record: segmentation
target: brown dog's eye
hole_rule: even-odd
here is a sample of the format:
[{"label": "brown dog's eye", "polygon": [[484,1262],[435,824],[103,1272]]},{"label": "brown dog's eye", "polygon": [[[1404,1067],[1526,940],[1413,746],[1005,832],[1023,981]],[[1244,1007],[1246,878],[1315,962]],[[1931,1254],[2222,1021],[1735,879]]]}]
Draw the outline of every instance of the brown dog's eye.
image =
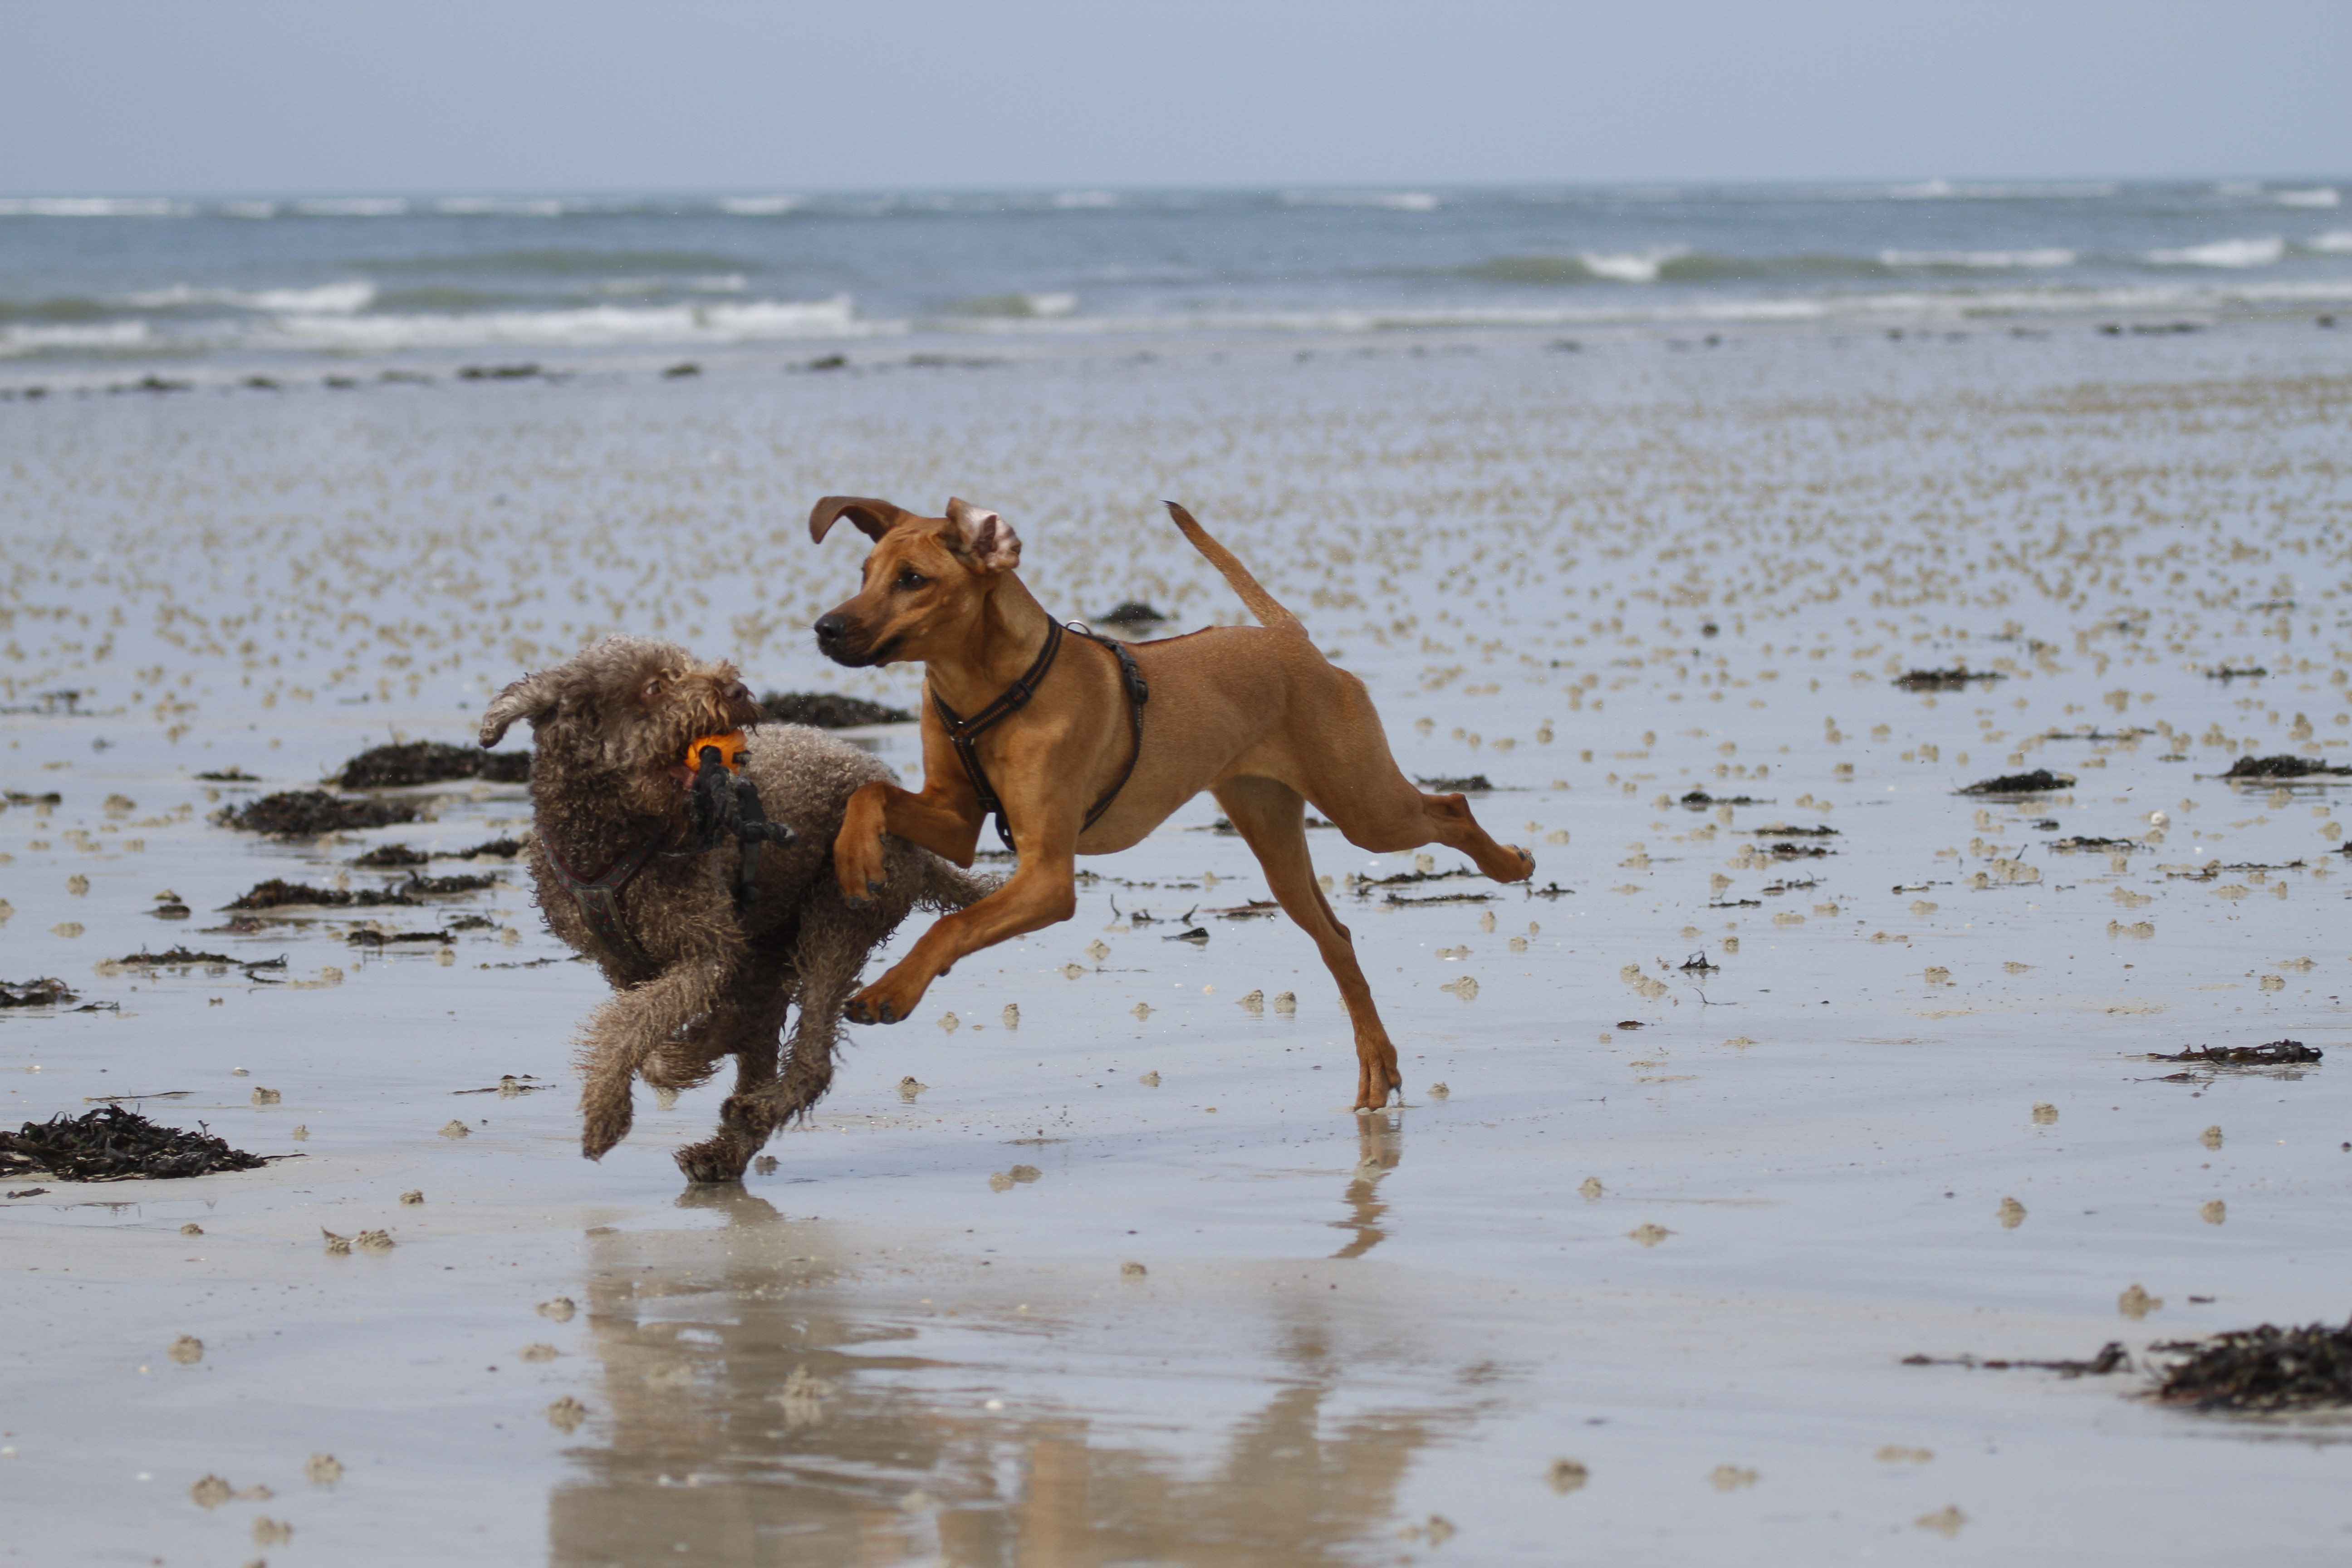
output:
[{"label": "brown dog's eye", "polygon": [[907,592],[918,589],[927,584],[929,580],[911,569],[901,570],[893,585],[897,591]]}]

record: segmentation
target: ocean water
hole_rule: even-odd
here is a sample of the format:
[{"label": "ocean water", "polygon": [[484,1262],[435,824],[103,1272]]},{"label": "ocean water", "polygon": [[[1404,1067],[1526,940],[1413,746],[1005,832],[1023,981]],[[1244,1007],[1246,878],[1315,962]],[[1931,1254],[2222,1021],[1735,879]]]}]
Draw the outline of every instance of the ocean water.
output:
[{"label": "ocean water", "polygon": [[632,351],[943,337],[1063,342],[1210,331],[1318,338],[1419,330],[1563,330],[1727,323],[1886,324],[2109,313],[2216,317],[2323,311],[2352,301],[2352,224],[2339,176],[2247,183],[1922,183],[1908,184],[568,195],[0,196],[0,360],[127,361]]}]

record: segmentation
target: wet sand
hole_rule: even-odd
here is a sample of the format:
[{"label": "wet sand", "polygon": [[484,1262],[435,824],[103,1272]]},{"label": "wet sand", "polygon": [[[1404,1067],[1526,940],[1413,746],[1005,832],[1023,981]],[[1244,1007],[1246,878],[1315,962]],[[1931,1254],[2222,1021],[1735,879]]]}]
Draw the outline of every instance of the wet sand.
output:
[{"label": "wet sand", "polygon": [[[2352,1128],[2346,1108],[2345,781],[2225,782],[2242,755],[2352,763],[2345,662],[2352,338],[2256,321],[2197,334],[1668,338],[1383,340],[1357,353],[1239,342],[936,367],[902,344],[820,374],[747,353],[678,382],[616,358],[562,381],[50,398],[1,406],[0,784],[60,800],[0,811],[0,979],[51,974],[118,1012],[0,1014],[0,1124],[139,1093],[148,1113],[285,1160],[251,1173],[47,1189],[0,1201],[0,1563],[778,1563],[2336,1562],[2352,1544],[2341,1419],[2200,1415],[2145,1400],[2150,1343],[2344,1313]],[[798,520],[827,490],[997,505],[1024,535],[1026,580],[1068,615],[1146,598],[1186,627],[1240,613],[1155,507],[1184,500],[1374,692],[1409,773],[1486,778],[1481,821],[1538,854],[1539,895],[1459,879],[1359,888],[1418,864],[1312,836],[1405,1062],[1409,1105],[1357,1119],[1346,1020],[1307,940],[1282,921],[1224,916],[1265,888],[1205,799],[1084,886],[1076,921],[966,962],[905,1026],[857,1031],[836,1091],[740,1190],[684,1191],[668,1152],[708,1131],[713,1090],[656,1106],[602,1165],[577,1158],[568,1042],[601,984],[547,938],[513,868],[499,889],[412,909],[295,910],[241,932],[220,909],[262,879],[391,885],[351,861],[368,846],[464,847],[522,826],[520,788],[471,783],[419,791],[428,821],[288,846],[206,820],[390,738],[463,740],[489,692],[595,634],[626,627],[736,654],[754,685],[910,700],[911,680],[824,666],[803,628],[853,578],[855,546],[810,547]],[[2289,1037],[2328,1053],[2305,1068],[2204,1071],[2147,1056]],[[128,972],[101,962],[179,942],[285,970]],[[1904,1361],[2088,1358],[2114,1340],[2136,1366],[2105,1377]],[[353,946],[352,929],[445,930],[469,913],[490,923],[404,952]],[[2031,796],[1961,796],[1969,782],[2040,768],[2076,781]],[[1916,692],[1895,677],[1953,668],[2002,679]],[[911,769],[911,727],[855,732]],[[511,1073],[552,1089],[474,1095]]]}]

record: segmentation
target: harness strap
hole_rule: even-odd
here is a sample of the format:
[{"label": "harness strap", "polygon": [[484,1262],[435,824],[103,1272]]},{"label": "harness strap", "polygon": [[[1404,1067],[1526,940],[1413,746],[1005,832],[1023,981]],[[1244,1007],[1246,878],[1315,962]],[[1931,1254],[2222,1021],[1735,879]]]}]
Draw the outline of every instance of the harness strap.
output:
[{"label": "harness strap", "polygon": [[619,895],[659,851],[659,840],[651,840],[629,852],[596,878],[583,878],[567,864],[551,838],[541,836],[541,843],[559,883],[573,897],[592,931],[607,945],[640,964],[650,967],[652,962],[630,931],[621,911]]},{"label": "harness strap", "polygon": [[[1008,851],[1015,848],[1003,806],[986,774],[976,751],[977,737],[1027,705],[1056,659],[1064,634],[1063,624],[1052,621],[1044,647],[1028,670],[976,715],[968,720],[960,716],[933,688],[931,702],[957,752],[982,815],[992,815],[999,837]],[[1132,775],[1141,752],[1144,707],[1150,689],[1137,661],[1124,644],[1076,622],[1068,629],[1110,650],[1119,665],[1130,721],[1132,748],[1127,763],[1108,791],[1094,803],[1082,822],[1081,833],[1092,827],[1110,808]]]}]

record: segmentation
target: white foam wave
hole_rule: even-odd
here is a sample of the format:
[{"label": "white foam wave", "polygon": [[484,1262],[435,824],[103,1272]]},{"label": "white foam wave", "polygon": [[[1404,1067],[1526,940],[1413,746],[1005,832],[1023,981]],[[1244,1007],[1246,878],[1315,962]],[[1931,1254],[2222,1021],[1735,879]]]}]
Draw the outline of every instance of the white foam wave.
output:
[{"label": "white foam wave", "polygon": [[727,197],[719,198],[717,204],[721,212],[737,216],[777,216],[792,212],[802,205],[802,198],[793,195],[767,195]]},{"label": "white foam wave", "polygon": [[348,315],[287,315],[273,322],[274,331],[301,345],[365,352],[520,345],[561,348],[680,342],[726,343],[793,339],[871,336],[903,330],[901,323],[860,321],[849,295],[826,300],[640,307],[604,305],[569,310],[452,314]]},{"label": "white foam wave", "polygon": [[95,325],[50,326],[14,325],[0,327],[0,358],[18,357],[53,352],[132,351],[149,343],[148,324],[142,321],[124,321]]},{"label": "white foam wave", "polygon": [[2147,261],[2157,265],[2242,268],[2275,265],[2284,256],[2285,241],[2280,236],[2225,239],[2185,247],[2152,250],[2147,255]]},{"label": "white foam wave", "polygon": [[1675,246],[1654,248],[1640,252],[1616,253],[1581,252],[1578,258],[1587,272],[1597,278],[1616,281],[1642,284],[1655,283],[1664,266],[1690,253],[1687,247]]},{"label": "white foam wave", "polygon": [[0,197],[0,216],[76,217],[164,217],[177,216],[188,209],[165,198],[89,197]]},{"label": "white foam wave", "polygon": [[2332,186],[2280,190],[2273,193],[2273,199],[2280,205],[2293,207],[2331,209],[2339,205],[2341,199],[2339,191]]},{"label": "white foam wave", "polygon": [[437,199],[434,210],[445,216],[473,216],[554,217],[562,216],[566,206],[562,201],[552,198],[508,198],[468,196],[454,196]]},{"label": "white foam wave", "polygon": [[1116,193],[1101,190],[1081,190],[1059,192],[1053,199],[1054,207],[1065,210],[1086,210],[1111,208],[1118,205],[1119,199]]},{"label": "white foam wave", "polygon": [[293,203],[293,210],[301,216],[331,217],[389,217],[405,216],[409,210],[408,200],[398,197],[334,197],[304,199]]},{"label": "white foam wave", "polygon": [[354,279],[312,287],[244,291],[217,289],[201,289],[184,284],[127,295],[124,303],[143,310],[180,309],[198,305],[220,305],[250,311],[308,314],[349,314],[366,310],[376,299],[377,286],[366,279]]},{"label": "white foam wave", "polygon": [[2332,230],[2315,236],[2305,242],[2305,247],[2315,252],[2336,254],[2352,253],[2352,230]]},{"label": "white foam wave", "polygon": [[1306,206],[1370,207],[1402,212],[1423,213],[1437,211],[1443,204],[1435,194],[1417,191],[1390,192],[1293,190],[1281,193],[1280,199],[1285,205]]},{"label": "white foam wave", "polygon": [[1983,269],[2027,268],[2042,269],[2069,267],[2077,261],[2077,253],[2071,249],[2053,247],[2043,249],[1966,251],[1927,251],[1891,249],[1881,251],[1879,260],[1889,268],[1958,268]]},{"label": "white foam wave", "polygon": [[1878,194],[1895,200],[2078,200],[2101,198],[2115,195],[2120,187],[2113,182],[2061,182],[2057,183],[1964,184],[1938,178],[1915,184],[1890,187]]}]

